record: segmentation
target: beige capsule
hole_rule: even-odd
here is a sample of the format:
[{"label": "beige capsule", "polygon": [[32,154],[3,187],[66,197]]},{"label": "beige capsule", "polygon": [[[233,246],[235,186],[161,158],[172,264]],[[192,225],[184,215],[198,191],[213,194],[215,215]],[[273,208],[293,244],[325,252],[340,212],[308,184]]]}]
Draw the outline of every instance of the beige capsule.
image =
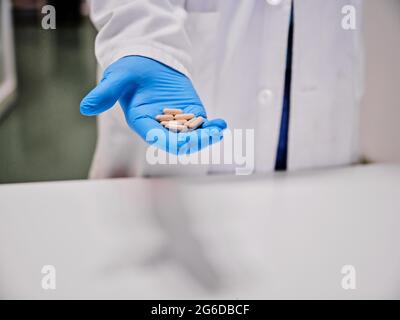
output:
[{"label": "beige capsule", "polygon": [[175,119],[169,122],[173,122],[177,124],[182,124],[186,125],[188,121],[185,119],[179,119],[177,120]]},{"label": "beige capsule", "polygon": [[182,114],[176,114],[174,117],[175,120],[183,120],[181,119],[189,120],[193,118],[194,118],[194,114],[190,113],[184,113]]},{"label": "beige capsule", "polygon": [[169,114],[174,115],[181,114],[184,112],[180,109],[168,108],[164,108],[163,111],[164,114]]},{"label": "beige capsule", "polygon": [[161,125],[166,126],[167,124],[174,125],[183,125],[187,123],[189,121],[182,119],[184,120],[175,120],[165,121],[161,121]]},{"label": "beige capsule", "polygon": [[173,125],[187,125],[185,124],[189,121],[185,120],[170,120],[172,121],[167,121],[168,124]]},{"label": "beige capsule", "polygon": [[204,118],[200,116],[201,117],[192,118],[194,119],[189,120],[186,124],[187,127],[192,130],[196,129],[202,125],[204,121]]},{"label": "beige capsule", "polygon": [[182,132],[187,131],[187,127],[185,125],[169,123],[165,125],[166,128],[174,132]]},{"label": "beige capsule", "polygon": [[156,120],[161,121],[159,122],[165,121],[169,121],[174,119],[174,116],[170,114],[166,114],[164,115],[158,115],[156,116]]}]

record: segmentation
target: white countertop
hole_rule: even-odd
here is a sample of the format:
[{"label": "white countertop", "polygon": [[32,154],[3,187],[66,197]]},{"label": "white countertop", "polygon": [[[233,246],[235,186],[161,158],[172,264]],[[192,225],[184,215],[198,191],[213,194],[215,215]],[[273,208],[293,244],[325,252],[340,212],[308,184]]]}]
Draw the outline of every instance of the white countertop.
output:
[{"label": "white countertop", "polygon": [[[290,174],[278,174],[261,177],[210,177],[191,179],[125,179],[16,184],[0,186],[0,298],[162,298],[260,298],[400,298],[400,165],[370,165]],[[42,290],[42,265],[55,265],[57,290]],[[344,290],[341,285],[342,278],[341,269],[344,265],[353,265],[356,271],[356,290]]]}]

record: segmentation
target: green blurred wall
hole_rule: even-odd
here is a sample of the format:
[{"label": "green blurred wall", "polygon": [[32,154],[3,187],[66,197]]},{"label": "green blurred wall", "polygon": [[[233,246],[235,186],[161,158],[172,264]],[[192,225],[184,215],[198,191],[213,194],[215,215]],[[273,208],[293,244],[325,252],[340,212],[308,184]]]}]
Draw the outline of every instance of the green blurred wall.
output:
[{"label": "green blurred wall", "polygon": [[5,116],[0,119],[0,183],[77,179],[86,179],[95,145],[96,133],[96,118],[86,118],[79,114],[79,101],[95,84],[96,64],[93,51],[94,45],[95,31],[89,21],[85,20],[80,24],[59,27],[55,30],[43,30],[39,22],[15,24],[15,44],[18,84],[18,94],[16,102]]}]

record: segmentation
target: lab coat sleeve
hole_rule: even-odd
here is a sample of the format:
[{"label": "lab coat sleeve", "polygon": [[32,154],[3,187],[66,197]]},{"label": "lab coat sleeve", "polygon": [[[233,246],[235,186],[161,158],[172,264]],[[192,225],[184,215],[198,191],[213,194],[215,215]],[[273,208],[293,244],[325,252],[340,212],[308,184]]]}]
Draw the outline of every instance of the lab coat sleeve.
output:
[{"label": "lab coat sleeve", "polygon": [[95,51],[97,59],[103,69],[122,57],[130,55],[138,55],[152,58],[177,70],[190,78],[190,70],[191,58],[189,52],[190,42],[184,28],[185,12],[182,6],[178,5],[175,0],[90,0],[90,17],[98,31],[95,44]]}]

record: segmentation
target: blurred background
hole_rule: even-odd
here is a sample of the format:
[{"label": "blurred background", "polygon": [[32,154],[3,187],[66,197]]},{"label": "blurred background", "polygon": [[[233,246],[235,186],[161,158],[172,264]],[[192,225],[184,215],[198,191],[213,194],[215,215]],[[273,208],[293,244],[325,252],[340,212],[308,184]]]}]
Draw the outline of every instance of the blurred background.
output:
[{"label": "blurred background", "polygon": [[[79,179],[86,177],[95,145],[96,133],[96,119],[81,116],[79,112],[79,101],[96,83],[96,63],[94,55],[94,41],[96,32],[86,15],[86,3],[80,0],[58,1],[28,0],[1,0],[1,27],[2,41],[0,53],[2,58],[0,73],[0,79],[3,83],[5,77],[12,79],[12,74],[5,75],[4,66],[15,62],[15,70],[16,88],[14,92],[8,90],[8,95],[1,96],[0,117],[0,183],[52,180]],[[46,3],[56,7],[56,30],[44,30],[41,26],[42,14],[41,9]],[[11,41],[5,42],[4,35],[8,36]],[[3,55],[11,56],[6,62]],[[7,9],[12,21],[7,19]]]},{"label": "blurred background", "polygon": [[[95,84],[96,72],[96,63],[94,55],[94,41],[96,33],[87,16],[88,8],[86,1],[78,0],[61,1],[29,0],[1,0],[0,23],[1,27],[0,38],[0,183],[57,180],[82,179],[87,177],[96,137],[96,119],[81,116],[79,112],[79,101]],[[365,93],[362,106],[362,150],[366,162],[383,161],[400,161],[400,61],[400,0],[362,0],[365,5],[362,15],[366,56]],[[46,3],[56,7],[57,23],[55,30],[44,30],[41,26],[42,14],[41,9]]]}]

